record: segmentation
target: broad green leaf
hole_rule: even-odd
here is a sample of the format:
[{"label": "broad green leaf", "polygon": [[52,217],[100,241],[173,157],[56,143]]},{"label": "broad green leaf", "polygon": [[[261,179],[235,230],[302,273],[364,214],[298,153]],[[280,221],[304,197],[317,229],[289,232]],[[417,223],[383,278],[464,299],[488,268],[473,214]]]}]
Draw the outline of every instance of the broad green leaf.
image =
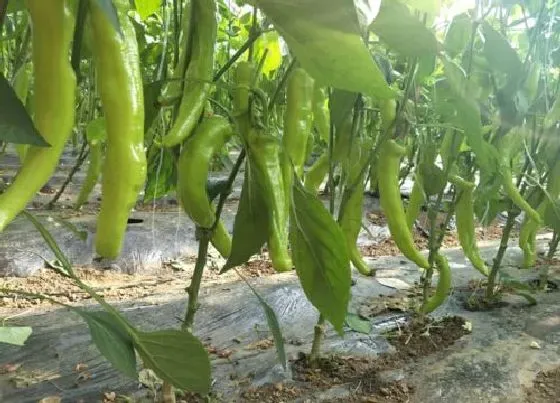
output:
[{"label": "broad green leaf", "polygon": [[395,93],[388,85],[381,72],[363,41],[353,2],[345,0],[285,0],[281,2],[274,0],[256,0],[257,4],[271,20],[288,45],[290,49],[301,64],[320,85],[333,87],[366,94],[379,99],[395,98]]},{"label": "broad green leaf", "polygon": [[242,277],[247,285],[251,290],[258,300],[264,311],[267,321],[267,323],[272,334],[274,339],[277,355],[278,359],[285,370],[287,369],[287,358],[285,353],[284,340],[279,322],[276,314],[272,307],[268,304],[265,300],[251,285],[244,277]]},{"label": "broad green leaf", "polygon": [[134,336],[134,342],[136,349],[143,360],[145,367],[154,371],[162,380],[167,381],[177,388],[206,395],[208,394],[211,384],[211,368],[208,354],[199,340],[188,331],[168,330],[151,332],[136,332]]},{"label": "broad green leaf", "polygon": [[89,122],[86,128],[86,136],[88,143],[93,144],[99,143],[103,143],[107,140],[106,123],[104,117],[99,117]]},{"label": "broad green leaf", "polygon": [[7,326],[0,326],[0,343],[4,343],[9,344],[21,346],[25,343],[28,338],[32,333],[32,327]]},{"label": "broad green leaf", "polygon": [[122,35],[122,32],[117,12],[112,0],[94,0],[97,4],[102,10],[105,14],[106,17],[117,32]]},{"label": "broad green leaf", "polygon": [[176,163],[172,152],[169,149],[153,146],[149,148],[147,158],[148,163],[147,180],[145,185],[144,202],[156,200],[168,194],[174,190],[176,186],[177,178]]},{"label": "broad green leaf", "polygon": [[22,211],[22,213],[35,227],[38,230],[45,241],[54,254],[56,258],[60,263],[66,272],[72,272],[72,266],[65,254],[64,254],[51,234],[43,225],[40,221],[39,221],[32,215],[26,211]]},{"label": "broad green leaf", "polygon": [[95,312],[90,312],[79,309],[75,311],[79,313],[88,325],[92,339],[95,344],[101,353],[115,368],[133,379],[137,378],[136,358],[134,348],[133,340],[130,334],[123,328],[121,324],[111,316],[111,314],[103,311]]},{"label": "broad green leaf", "polygon": [[463,52],[463,51],[471,39],[473,27],[473,22],[467,13],[463,13],[454,17],[445,35],[444,47],[448,54],[453,58]]},{"label": "broad green leaf", "polygon": [[485,40],[483,52],[492,69],[506,74],[511,77],[518,77],[521,73],[523,69],[523,65],[516,51],[512,48],[507,39],[494,29],[488,22],[484,22],[482,26]]},{"label": "broad green leaf", "polygon": [[49,145],[39,133],[35,127],[24,106],[19,99],[11,86],[2,73],[0,73],[0,105],[3,105],[0,109],[0,140],[7,143],[24,144],[28,144],[41,147],[48,147]]},{"label": "broad green leaf", "polygon": [[427,13],[431,15],[438,15],[441,7],[441,0],[404,0],[404,3],[410,7],[416,10]]},{"label": "broad green leaf", "polygon": [[233,228],[232,249],[227,261],[221,272],[221,274],[232,268],[246,263],[250,257],[259,252],[261,248],[267,240],[268,236],[269,217],[265,195],[268,190],[263,185],[265,182],[261,179],[257,168],[249,155],[246,162],[245,177]]},{"label": "broad green leaf", "polygon": [[274,30],[261,35],[255,44],[256,54],[256,60],[260,60],[266,50],[266,58],[262,67],[262,72],[266,75],[278,69],[282,62],[282,57],[278,35]]},{"label": "broad green leaf", "polygon": [[358,93],[341,90],[333,90],[329,102],[330,116],[330,120],[334,127],[338,129],[342,125],[346,122],[351,113],[355,103],[359,95]]},{"label": "broad green leaf", "polygon": [[370,334],[372,329],[371,321],[363,319],[358,315],[353,313],[348,313],[346,317],[346,324],[354,331],[360,333],[366,334]]},{"label": "broad green leaf", "polygon": [[411,14],[407,6],[400,2],[395,0],[388,1],[383,1],[378,15],[369,28],[373,32],[392,49],[404,56],[417,57],[435,55],[438,48],[438,43],[433,33],[417,18]]},{"label": "broad green leaf", "polygon": [[318,198],[313,194],[304,189],[298,179],[294,177],[290,210],[290,243],[292,247],[292,258],[304,291],[308,299],[333,326],[338,332],[342,333],[350,295],[351,278],[349,257],[344,236],[339,226]]},{"label": "broad green leaf", "polygon": [[136,8],[142,20],[146,20],[149,16],[157,12],[161,5],[162,0],[134,0]]},{"label": "broad green leaf", "polygon": [[426,195],[431,196],[436,195],[440,193],[446,185],[446,179],[443,170],[432,162],[420,163],[419,168],[421,173],[421,177],[430,179],[422,182],[423,186]]}]

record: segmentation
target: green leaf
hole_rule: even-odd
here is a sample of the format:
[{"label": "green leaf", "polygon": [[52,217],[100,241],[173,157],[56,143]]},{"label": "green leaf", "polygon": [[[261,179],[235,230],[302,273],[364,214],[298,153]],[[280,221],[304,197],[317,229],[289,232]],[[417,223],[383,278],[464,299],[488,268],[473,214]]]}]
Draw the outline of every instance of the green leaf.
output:
[{"label": "green leaf", "polygon": [[333,90],[329,100],[330,120],[332,124],[337,130],[344,124],[351,113],[359,94],[355,92],[351,92],[343,90]]},{"label": "green leaf", "polygon": [[272,21],[297,59],[321,86],[330,86],[351,91],[364,93],[378,99],[395,98],[395,93],[388,85],[361,37],[361,30],[353,2],[345,0],[285,0],[281,2],[274,0],[256,0],[257,4]]},{"label": "green leaf", "polygon": [[344,236],[339,226],[318,198],[313,194],[305,190],[298,179],[294,176],[294,181],[290,211],[290,242],[292,246],[292,258],[304,291],[308,299],[333,326],[340,334],[344,325],[350,294],[351,279],[349,257]]},{"label": "green leaf", "polygon": [[260,60],[266,50],[266,58],[262,67],[262,72],[266,75],[278,69],[282,62],[282,56],[278,33],[273,31],[269,31],[261,35],[255,43],[255,48],[256,60]]},{"label": "green leaf", "polygon": [[373,32],[392,49],[404,56],[417,57],[433,55],[437,53],[438,45],[437,41],[433,33],[417,18],[411,14],[407,6],[400,2],[395,0],[382,1],[381,7],[379,13],[374,21],[368,28]]},{"label": "green leaf", "polygon": [[21,346],[25,343],[28,338],[32,333],[32,327],[7,326],[0,326],[0,343],[4,343],[9,344]]},{"label": "green leaf", "polygon": [[122,36],[122,32],[117,12],[112,0],[94,0],[97,4],[100,7],[115,30],[117,32]]},{"label": "green leaf", "polygon": [[268,326],[273,336],[275,344],[278,359],[285,370],[287,369],[287,358],[285,353],[284,340],[280,325],[275,312],[273,309],[257,291],[251,285],[243,276],[242,278],[251,290],[258,300],[264,311],[266,316]]},{"label": "green leaf", "polygon": [[250,154],[246,162],[245,177],[242,189],[238,208],[233,228],[232,249],[227,261],[220,273],[223,273],[234,267],[241,265],[247,262],[251,256],[259,252],[261,248],[267,240],[268,236],[269,217],[267,203],[264,195],[268,193],[264,186],[264,179],[261,179],[256,165],[252,163]]},{"label": "green leaf", "polygon": [[429,178],[429,180],[422,181],[423,187],[425,192],[427,196],[431,196],[439,194],[443,189],[446,185],[446,179],[443,170],[432,162],[422,162],[419,166],[422,178]]},{"label": "green leaf", "polygon": [[60,263],[66,272],[72,272],[72,266],[65,254],[64,254],[51,234],[35,217],[26,211],[22,211],[22,213],[35,227],[38,230],[45,241],[54,254],[56,258]]},{"label": "green leaf", "polygon": [[370,334],[372,329],[371,322],[362,318],[358,315],[353,313],[348,313],[346,317],[346,324],[354,331],[360,333],[366,334]]},{"label": "green leaf", "polygon": [[134,0],[136,8],[142,20],[146,20],[149,16],[157,12],[161,5],[161,0]]},{"label": "green leaf", "polygon": [[24,144],[28,144],[41,147],[48,147],[49,145],[39,133],[35,127],[24,106],[18,98],[15,92],[1,72],[0,75],[0,105],[3,105],[0,109],[0,140],[7,143]]},{"label": "green leaf", "polygon": [[134,336],[134,342],[136,349],[144,361],[145,367],[154,371],[162,380],[167,381],[177,388],[207,395],[211,385],[211,370],[209,357],[201,342],[197,338],[187,331],[169,330],[150,332],[137,332]]},{"label": "green leaf", "polygon": [[87,324],[93,341],[101,353],[117,370],[134,379],[138,377],[136,365],[136,358],[134,349],[133,338],[122,326],[119,321],[114,319],[111,314],[103,311],[95,312],[90,312],[79,309],[75,311],[80,314]]},{"label": "green leaf", "polygon": [[483,52],[492,69],[506,74],[511,77],[517,77],[523,71],[523,65],[516,51],[511,46],[505,37],[495,30],[492,27],[489,23],[485,21],[482,26],[485,39],[484,48]]},{"label": "green leaf", "polygon": [[444,44],[445,49],[449,55],[453,58],[462,53],[465,48],[471,39],[473,27],[473,24],[471,19],[467,13],[463,13],[454,17],[446,33]]},{"label": "green leaf", "polygon": [[438,15],[441,7],[441,1],[437,0],[403,0],[408,6],[417,10],[423,12],[427,13],[431,15]]},{"label": "green leaf", "polygon": [[152,145],[148,151],[147,159],[148,163],[147,180],[145,185],[144,202],[156,200],[168,194],[176,188],[177,176],[175,160],[172,151],[166,148],[163,148]]},{"label": "green leaf", "polygon": [[106,122],[104,117],[99,117],[89,122],[86,128],[86,136],[88,143],[93,144],[99,143],[103,143],[107,140]]}]

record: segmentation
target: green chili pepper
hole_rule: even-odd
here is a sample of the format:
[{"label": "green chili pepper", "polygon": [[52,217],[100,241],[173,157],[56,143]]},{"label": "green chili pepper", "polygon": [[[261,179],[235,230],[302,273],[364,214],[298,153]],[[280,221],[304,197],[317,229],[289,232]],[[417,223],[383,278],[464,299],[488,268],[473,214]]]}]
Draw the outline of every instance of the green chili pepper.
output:
[{"label": "green chili pepper", "polygon": [[191,31],[191,27],[192,7],[191,0],[186,0],[183,6],[181,20],[181,28],[179,33],[178,52],[178,58],[175,63],[171,77],[171,81],[165,84],[163,88],[160,102],[163,104],[167,104],[181,96],[184,85],[183,81],[190,51],[189,47],[189,43]]},{"label": "green chili pepper", "polygon": [[[284,132],[282,138],[284,149],[291,162],[297,176],[301,178],[303,174],[303,170],[307,148],[308,140],[312,130],[313,116],[312,108],[313,104],[313,97],[314,81],[303,68],[296,68],[291,74],[287,86],[287,100],[286,111],[284,117]],[[291,183],[292,174],[290,172],[287,178]]]},{"label": "green chili pepper", "polygon": [[327,143],[329,142],[330,134],[330,111],[327,102],[327,97],[325,93],[325,90],[317,85],[316,84],[314,89],[313,104],[313,123],[316,130],[322,140]]},{"label": "green chili pepper", "polygon": [[266,192],[265,199],[267,203],[269,218],[268,251],[274,268],[278,271],[286,271],[294,269],[288,250],[288,228],[289,210],[286,204],[288,200],[285,193],[291,190],[285,188],[283,173],[282,158],[279,141],[274,137],[257,130],[252,130],[248,137],[248,157],[262,175]]},{"label": "green chili pepper", "polygon": [[251,126],[250,111],[250,91],[253,81],[255,73],[255,67],[253,63],[245,61],[242,61],[237,64],[235,71],[235,87],[233,91],[233,112],[238,128],[239,133],[246,143],[247,137]]},{"label": "green chili pepper", "polygon": [[51,147],[29,147],[26,153],[25,159],[14,181],[0,197],[0,232],[4,229],[22,210],[54,173],[66,141],[71,133],[74,122],[76,79],[70,63],[69,56],[75,21],[73,2],[62,0],[27,0],[26,3],[32,23],[32,60],[35,67],[34,88],[34,123],[39,132]]},{"label": "green chili pepper", "polygon": [[192,21],[196,22],[192,28],[192,46],[189,65],[186,71],[182,97],[177,118],[169,131],[162,139],[162,146],[171,147],[178,145],[191,134],[200,118],[210,91],[213,71],[214,49],[217,33],[216,6],[215,0],[192,0]]},{"label": "green chili pepper", "polygon": [[82,205],[88,201],[89,196],[97,183],[100,174],[101,174],[103,155],[103,144],[106,140],[106,123],[104,118],[97,118],[89,123],[86,129],[86,136],[89,146],[89,164],[85,179],[82,185],[74,207],[76,210],[81,208]]},{"label": "green chili pepper", "polygon": [[411,231],[408,226],[403,206],[400,195],[399,178],[400,159],[406,153],[406,149],[398,144],[393,140],[387,140],[380,145],[378,164],[378,183],[380,194],[380,203],[386,217],[390,232],[397,246],[404,256],[416,263],[420,267],[426,269],[430,267],[428,261],[416,248]]},{"label": "green chili pepper", "polygon": [[425,302],[421,308],[421,312],[425,314],[433,312],[437,308],[443,303],[449,294],[451,289],[451,271],[447,259],[438,253],[435,257],[435,261],[436,267],[439,273],[439,277],[436,289],[435,294]]},{"label": "green chili pepper", "polygon": [[130,5],[128,0],[113,0],[119,18],[122,34],[116,31],[101,6],[95,1],[90,2],[90,21],[92,29],[92,48],[98,75],[98,86],[106,121],[107,139],[106,155],[103,167],[101,209],[98,217],[96,241],[96,251],[101,257],[116,258],[121,251],[129,214],[136,202],[139,193],[142,189],[146,175],[146,157],[144,147],[144,111],[143,88],[135,29],[127,13]]},{"label": "green chili pepper", "polygon": [[[183,209],[187,213],[197,226],[207,229],[211,228],[216,219],[215,212],[207,193],[207,183],[211,159],[221,149],[231,136],[234,131],[226,118],[215,115],[201,123],[195,130],[192,136],[188,138],[183,147],[177,165],[177,193]],[[231,238],[223,222],[220,220],[211,237],[211,242],[223,257],[227,258],[231,251]]]},{"label": "green chili pepper", "polygon": [[465,181],[461,178],[453,176],[449,180],[457,187],[458,193],[457,201],[455,205],[456,227],[460,244],[465,255],[469,260],[475,269],[485,276],[489,276],[489,270],[486,264],[480,255],[476,240],[474,220],[473,191],[475,187],[474,183]]},{"label": "green chili pepper", "polygon": [[412,229],[417,218],[425,201],[425,196],[423,188],[422,179],[419,172],[416,172],[416,176],[414,184],[412,190],[410,194],[409,201],[406,212],[406,217],[408,228]]},{"label": "green chili pepper", "polygon": [[[518,246],[522,249],[524,255],[523,266],[525,268],[531,268],[536,262],[537,255],[536,240],[536,236],[541,224],[535,221],[528,216],[525,216],[524,220],[520,227]],[[560,193],[560,161],[554,163],[554,165],[549,173],[549,175],[546,189],[548,194],[553,200],[557,199]],[[547,210],[552,208],[551,202],[547,196],[543,194],[544,198],[540,203],[537,209],[537,211],[542,218],[547,214]]]},{"label": "green chili pepper", "polygon": [[505,192],[512,202],[529,216],[533,220],[540,224],[542,220],[539,213],[531,207],[531,206],[523,197],[513,182],[510,164],[511,156],[511,150],[512,144],[517,144],[516,139],[510,138],[516,134],[510,134],[519,132],[511,130],[509,134],[502,137],[499,141],[498,146],[498,150],[500,154],[500,160],[498,169],[502,180],[502,185]]},{"label": "green chili pepper", "polygon": [[369,267],[362,257],[357,245],[358,236],[362,226],[362,214],[364,194],[365,189],[363,168],[366,166],[369,160],[369,152],[373,143],[356,138],[353,142],[351,157],[347,161],[345,168],[346,184],[343,194],[339,214],[338,221],[346,238],[347,248],[349,252],[352,263],[361,274],[366,275],[375,275],[375,270]]},{"label": "green chili pepper", "polygon": [[[22,65],[15,74],[13,81],[13,88],[16,95],[23,105],[27,104],[26,103],[29,90],[29,85],[31,80],[32,68],[32,63],[29,62]],[[29,145],[23,144],[16,144],[15,149],[17,153],[21,163],[23,163],[28,146]]]}]

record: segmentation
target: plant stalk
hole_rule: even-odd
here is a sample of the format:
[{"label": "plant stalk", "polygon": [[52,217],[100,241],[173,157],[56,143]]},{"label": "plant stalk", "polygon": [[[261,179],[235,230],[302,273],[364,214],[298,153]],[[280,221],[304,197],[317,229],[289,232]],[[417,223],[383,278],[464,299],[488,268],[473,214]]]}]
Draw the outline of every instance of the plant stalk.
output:
[{"label": "plant stalk", "polygon": [[311,367],[316,367],[321,354],[321,345],[324,333],[323,325],[325,321],[324,315],[320,314],[318,321],[314,328],[314,336],[312,344],[311,352],[309,360]]},{"label": "plant stalk", "polygon": [[503,230],[498,251],[496,257],[494,258],[492,268],[488,278],[488,281],[486,289],[486,298],[489,300],[494,297],[494,289],[497,277],[503,258],[508,247],[508,243],[511,232],[515,223],[516,214],[510,211],[508,214],[507,220]]}]

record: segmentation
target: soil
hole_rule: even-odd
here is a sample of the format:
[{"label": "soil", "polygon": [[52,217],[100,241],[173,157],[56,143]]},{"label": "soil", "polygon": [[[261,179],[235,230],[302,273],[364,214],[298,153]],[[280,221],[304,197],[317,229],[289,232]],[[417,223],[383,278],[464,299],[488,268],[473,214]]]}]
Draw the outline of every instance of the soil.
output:
[{"label": "soil", "polygon": [[395,348],[395,352],[381,355],[375,359],[361,357],[337,355],[321,358],[315,366],[310,366],[308,355],[302,354],[292,363],[293,383],[268,385],[258,388],[250,388],[243,392],[242,397],[246,402],[265,402],[276,403],[290,401],[339,387],[346,388],[351,391],[350,396],[328,399],[324,401],[341,402],[401,403],[409,401],[414,392],[414,388],[403,380],[393,380],[384,375],[416,361],[421,358],[445,349],[469,332],[464,320],[459,317],[447,317],[439,321],[428,320],[423,322],[414,321],[393,331],[387,335],[389,341]]},{"label": "soil", "polygon": [[542,372],[538,373],[532,387],[526,389],[526,403],[560,403],[560,366],[550,371]]}]

